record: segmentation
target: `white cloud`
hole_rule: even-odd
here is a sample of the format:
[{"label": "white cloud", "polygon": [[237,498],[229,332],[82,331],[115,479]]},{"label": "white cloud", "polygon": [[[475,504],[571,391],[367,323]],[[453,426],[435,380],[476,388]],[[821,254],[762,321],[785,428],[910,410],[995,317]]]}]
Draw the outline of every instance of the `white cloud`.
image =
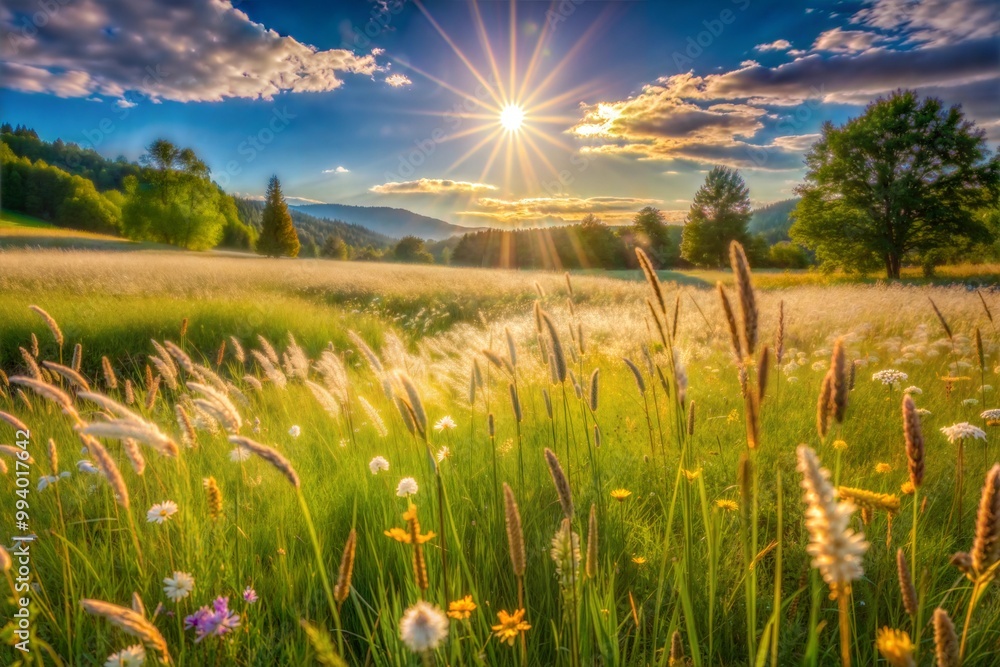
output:
[{"label": "white cloud", "polygon": [[869,50],[885,39],[880,35],[872,32],[849,30],[843,30],[839,27],[820,33],[813,46],[813,50],[820,51],[828,51],[836,53],[857,53]]},{"label": "white cloud", "polygon": [[371,192],[382,194],[428,194],[435,195],[476,193],[497,190],[495,186],[483,183],[437,179],[422,178],[418,180],[402,182],[389,182],[369,188]]},{"label": "white cloud", "polygon": [[759,44],[754,47],[755,50],[760,52],[777,51],[781,51],[791,49],[792,43],[785,39],[779,39],[774,42]]},{"label": "white cloud", "polygon": [[904,34],[909,42],[932,46],[947,44],[966,40],[995,38],[1000,31],[1000,4],[995,0],[875,0],[854,15],[852,22],[890,32],[898,32]]},{"label": "white cloud", "polygon": [[662,200],[625,197],[614,197],[607,196],[586,198],[570,197],[542,197],[508,200],[493,198],[480,198],[476,203],[474,210],[461,211],[458,215],[487,219],[502,223],[560,224],[580,221],[589,214],[595,215],[609,223],[620,223],[629,221],[642,207],[662,205]]},{"label": "white cloud", "polygon": [[412,81],[407,76],[397,73],[386,77],[385,82],[390,86],[396,88],[404,86],[411,85]]},{"label": "white cloud", "polygon": [[26,19],[38,11],[38,0],[8,0],[0,12],[0,27],[5,35],[0,73],[5,88],[53,94],[62,97],[87,97],[94,94],[122,98],[130,91],[157,100],[190,101],[220,101],[227,98],[271,98],[280,92],[317,92],[337,89],[343,84],[342,73],[371,75],[382,70],[373,55],[359,56],[345,49],[320,50],[256,23],[227,0],[173,0],[167,3],[144,0],[78,0],[56,3],[44,25],[25,30]]},{"label": "white cloud", "polygon": [[326,169],[321,172],[324,174],[342,174],[349,173],[350,170],[342,166],[337,166],[336,168]]}]

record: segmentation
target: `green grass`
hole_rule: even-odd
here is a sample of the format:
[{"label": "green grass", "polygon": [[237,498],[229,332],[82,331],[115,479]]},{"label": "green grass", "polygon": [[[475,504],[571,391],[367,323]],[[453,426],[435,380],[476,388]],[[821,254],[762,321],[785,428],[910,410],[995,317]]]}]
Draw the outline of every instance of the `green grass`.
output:
[{"label": "green grass", "polygon": [[[799,368],[773,369],[761,411],[760,446],[750,454],[757,479],[756,513],[743,500],[736,472],[747,449],[740,386],[728,352],[728,335],[713,290],[668,287],[668,312],[677,294],[682,304],[677,339],[689,379],[685,407],[695,404],[694,436],[685,436],[673,386],[670,399],[644,369],[645,401],[621,356],[643,363],[647,285],[598,277],[573,277],[573,315],[561,275],[418,267],[288,262],[167,254],[11,253],[0,267],[0,365],[10,376],[27,370],[18,348],[37,336],[41,359],[70,359],[76,342],[82,345],[82,371],[96,388],[123,402],[126,377],[136,386],[135,411],[181,442],[173,407],[194,391],[161,385],[151,409],[144,407],[150,338],[173,340],[248,397],[247,405],[230,393],[243,419],[242,434],[278,449],[295,468],[320,547],[319,563],[333,582],[350,528],[359,534],[352,592],[337,615],[327,602],[306,520],[294,489],[275,468],[257,457],[234,464],[224,433],[199,432],[196,445],[170,460],[143,446],[147,470],[137,476],[117,441],[105,440],[129,488],[130,510],[121,509],[101,476],[77,471],[81,443],[60,410],[27,390],[28,402],[6,386],[0,405],[32,428],[31,525],[40,538],[33,546],[35,632],[69,665],[101,665],[110,653],[137,641],[79,609],[81,597],[127,605],[136,591],[160,630],[177,665],[305,665],[316,659],[299,620],[325,628],[349,664],[422,664],[399,640],[398,619],[417,599],[410,548],[383,535],[386,529],[404,526],[405,501],[394,494],[401,477],[415,477],[421,530],[438,534],[424,546],[431,583],[425,598],[444,607],[441,543],[447,545],[449,600],[470,594],[478,606],[468,621],[451,621],[449,641],[430,659],[438,664],[519,665],[519,644],[509,647],[490,637],[499,610],[513,611],[519,601],[496,484],[509,482],[519,502],[526,549],[527,663],[665,665],[672,632],[679,629],[687,656],[704,665],[748,665],[750,646],[765,646],[763,664],[772,664],[767,639],[776,600],[782,607],[774,664],[837,664],[839,657],[837,604],[810,570],[794,447],[806,442],[843,484],[895,494],[907,477],[899,394],[870,380],[873,371],[898,366],[919,388],[927,450],[918,562],[924,620],[938,605],[948,610],[960,632],[971,586],[947,561],[952,553],[972,546],[974,511],[986,464],[997,459],[995,429],[986,443],[967,444],[963,521],[954,514],[956,451],[937,430],[995,406],[995,391],[981,395],[974,331],[983,333],[987,383],[996,386],[997,339],[976,295],[960,288],[809,285],[759,292],[762,343],[773,344],[778,298],[786,301],[785,363],[800,358]],[[881,511],[862,529],[871,544],[850,603],[854,665],[876,665],[875,634],[884,625],[916,633],[901,605],[894,550],[907,547],[913,497],[902,496],[902,510],[892,521]],[[300,379],[255,391],[244,375],[262,376],[257,362],[240,363],[229,343],[221,367],[215,363],[220,343],[235,335],[249,351],[261,333],[284,352],[289,331],[314,361],[330,343],[345,360],[349,385],[336,417],[328,414]],[[569,478],[585,560],[590,505],[595,504],[599,536],[597,577],[578,580],[575,593],[561,591],[549,550],[561,517],[560,504],[541,453],[554,448]],[[427,444],[409,434],[396,404],[346,335],[349,328],[361,334],[388,367],[414,377],[430,423],[450,414],[458,429],[429,433],[430,452],[451,451],[438,468],[447,502],[442,523]],[[588,393],[590,372],[600,368],[598,407],[592,413],[567,379],[565,403],[539,353],[531,307],[538,280],[568,354],[571,322],[583,326],[586,350],[570,366]],[[816,436],[816,400],[834,337],[844,335],[859,366],[845,422],[822,441]],[[196,643],[181,618],[222,594],[243,617],[238,632]],[[1000,626],[996,587],[989,588],[971,624],[965,665],[991,665]],[[517,429],[506,378],[479,353],[485,346],[506,357],[505,328],[516,340],[523,421]],[[178,569],[197,580],[192,597],[175,604],[164,596],[161,581]],[[34,482],[51,468],[45,445],[50,437],[69,476],[37,493]],[[222,517],[211,521],[201,480],[215,477],[225,499]],[[145,522],[145,510],[164,499],[178,502],[180,512],[162,526]],[[66,340],[61,350],[28,304],[39,304],[56,317]],[[474,358],[486,381],[470,407],[467,388]],[[956,336],[948,342],[925,297],[933,295]],[[933,631],[923,628],[919,665],[932,665]],[[107,355],[121,383],[108,390],[99,367]],[[652,358],[671,379],[666,351],[652,340]],[[390,470],[373,477],[367,466],[374,455],[389,459]],[[359,399],[370,401],[389,433],[383,438]],[[13,461],[0,481],[0,493],[13,498]],[[92,403],[76,401],[83,420],[100,421]],[[948,391],[939,377],[953,372],[969,377]],[[262,599],[246,606],[239,593],[252,585]],[[781,543],[780,591],[774,596],[779,550],[766,547]],[[618,487],[633,493],[620,504],[608,495]],[[715,506],[720,499],[739,502],[735,513]],[[9,443],[14,434],[0,421],[0,442]],[[554,421],[547,416],[543,391],[551,393]],[[23,657],[3,646],[4,665]],[[496,438],[487,435],[487,414],[494,415]],[[133,546],[129,517],[135,524],[141,559]],[[595,418],[601,429],[601,448],[592,439]],[[748,578],[744,545],[755,565]],[[315,368],[309,379],[325,384]],[[849,443],[839,454],[834,439]]]},{"label": "green grass", "polygon": [[123,238],[111,235],[59,227],[38,218],[2,209],[0,213],[0,249],[43,248],[67,250],[71,249],[127,251],[158,249],[167,249],[170,247],[161,244],[133,242]]}]

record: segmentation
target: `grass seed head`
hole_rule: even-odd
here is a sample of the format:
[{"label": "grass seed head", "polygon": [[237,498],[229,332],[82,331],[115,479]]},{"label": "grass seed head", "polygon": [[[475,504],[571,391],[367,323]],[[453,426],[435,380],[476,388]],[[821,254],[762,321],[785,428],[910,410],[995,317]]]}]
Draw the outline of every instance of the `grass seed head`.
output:
[{"label": "grass seed head", "polygon": [[545,448],[544,454],[564,515],[567,519],[571,519],[574,513],[574,509],[570,487],[565,474],[556,454],[550,448]]},{"label": "grass seed head", "polygon": [[948,613],[942,608],[938,606],[933,614],[935,653],[938,667],[960,667],[959,644],[954,625]]}]

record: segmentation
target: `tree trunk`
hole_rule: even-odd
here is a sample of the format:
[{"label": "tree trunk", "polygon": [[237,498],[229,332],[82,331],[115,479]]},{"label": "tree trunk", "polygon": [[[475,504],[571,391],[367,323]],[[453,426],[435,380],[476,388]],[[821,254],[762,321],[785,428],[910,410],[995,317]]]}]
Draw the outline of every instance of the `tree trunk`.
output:
[{"label": "tree trunk", "polygon": [[892,253],[888,253],[885,257],[886,270],[887,274],[887,279],[892,280],[899,280],[901,276],[901,258],[898,254]]}]

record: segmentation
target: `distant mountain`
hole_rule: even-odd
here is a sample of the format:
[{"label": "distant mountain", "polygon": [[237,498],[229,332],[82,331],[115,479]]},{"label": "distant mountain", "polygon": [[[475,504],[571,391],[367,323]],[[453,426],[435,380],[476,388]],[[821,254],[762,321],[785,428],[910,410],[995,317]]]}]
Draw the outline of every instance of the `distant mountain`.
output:
[{"label": "distant mountain", "polygon": [[[334,219],[320,218],[290,207],[290,213],[301,242],[305,244],[311,242],[321,247],[327,236],[332,234],[338,236],[348,245],[358,249],[370,246],[380,249],[394,245],[396,239],[379,233],[362,226]],[[237,198],[237,209],[242,220],[260,231],[262,214],[264,204],[262,201]]]},{"label": "distant mountain", "polygon": [[411,235],[426,239],[440,240],[476,230],[459,226],[438,219],[422,215],[403,209],[384,207],[370,207],[335,204],[309,204],[292,206],[292,208],[316,217],[342,220],[394,238]]},{"label": "distant mountain", "polygon": [[762,234],[770,245],[789,240],[788,231],[792,223],[790,215],[801,199],[795,198],[787,200],[779,201],[754,210],[747,229],[754,234]]}]

